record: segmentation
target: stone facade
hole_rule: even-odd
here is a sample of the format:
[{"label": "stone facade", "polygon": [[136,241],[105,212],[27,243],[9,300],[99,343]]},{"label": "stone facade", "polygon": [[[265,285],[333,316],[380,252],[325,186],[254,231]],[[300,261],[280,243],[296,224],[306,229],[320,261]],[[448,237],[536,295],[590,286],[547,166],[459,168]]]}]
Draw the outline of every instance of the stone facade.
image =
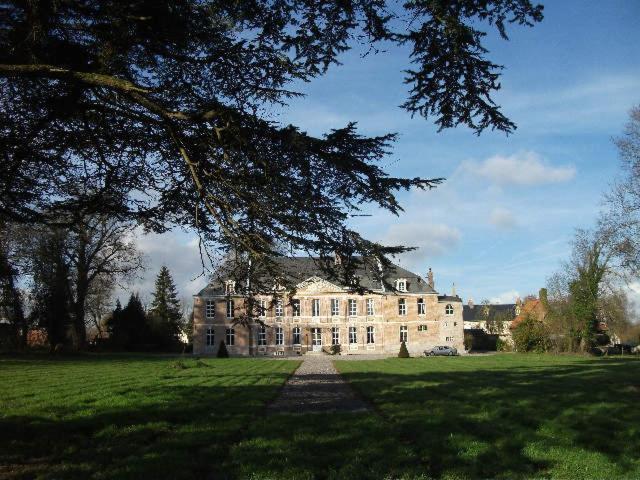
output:
[{"label": "stone facade", "polygon": [[255,300],[264,302],[264,314],[258,317],[265,327],[254,321],[248,326],[239,324],[237,319],[244,314],[245,300],[242,295],[226,293],[215,288],[206,288],[194,297],[194,354],[216,354],[221,341],[225,342],[229,354],[233,356],[296,355],[314,351],[330,351],[333,345],[339,345],[340,354],[367,354],[376,353],[395,354],[399,351],[401,338],[406,338],[407,348],[412,355],[420,355],[423,351],[436,345],[450,345],[462,352],[464,338],[461,299],[455,296],[441,296],[427,283],[415,274],[404,270],[399,273],[406,278],[410,273],[412,286],[408,291],[387,291],[383,288],[364,294],[358,294],[318,276],[311,276],[297,284],[294,297],[279,291],[275,303],[273,294],[257,295]]}]

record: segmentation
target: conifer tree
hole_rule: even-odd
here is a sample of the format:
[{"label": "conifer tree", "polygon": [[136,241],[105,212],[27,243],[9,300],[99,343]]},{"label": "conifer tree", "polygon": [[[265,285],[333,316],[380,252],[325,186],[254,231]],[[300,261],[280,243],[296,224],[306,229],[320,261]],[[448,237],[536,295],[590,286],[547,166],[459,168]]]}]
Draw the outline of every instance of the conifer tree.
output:
[{"label": "conifer tree", "polygon": [[401,342],[398,358],[410,358],[410,357],[405,341]]},{"label": "conifer tree", "polygon": [[149,311],[151,324],[152,333],[158,343],[165,345],[174,344],[178,342],[178,337],[180,333],[182,316],[180,302],[177,297],[177,293],[176,288],[170,273],[166,266],[162,266],[156,279],[154,297]]}]

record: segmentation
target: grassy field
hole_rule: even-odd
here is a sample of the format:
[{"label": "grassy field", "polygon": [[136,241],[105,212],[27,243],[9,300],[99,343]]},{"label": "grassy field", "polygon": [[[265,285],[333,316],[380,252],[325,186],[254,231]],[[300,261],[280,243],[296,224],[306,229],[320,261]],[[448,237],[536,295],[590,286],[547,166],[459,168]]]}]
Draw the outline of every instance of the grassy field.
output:
[{"label": "grassy field", "polygon": [[0,358],[0,478],[150,478],[218,478],[234,441],[239,440],[248,424],[261,413],[266,402],[271,399],[299,362],[231,359],[198,361],[151,357],[90,356],[60,360]]},{"label": "grassy field", "polygon": [[374,407],[374,413],[265,416],[263,407],[294,368],[297,362],[230,359],[224,360],[185,361],[182,369],[173,359],[152,358],[100,357],[57,361],[0,359],[0,478],[236,478],[321,479],[356,478],[640,478],[640,361],[636,359],[600,359],[572,356],[500,355],[483,357],[404,359],[335,362],[341,371]]}]

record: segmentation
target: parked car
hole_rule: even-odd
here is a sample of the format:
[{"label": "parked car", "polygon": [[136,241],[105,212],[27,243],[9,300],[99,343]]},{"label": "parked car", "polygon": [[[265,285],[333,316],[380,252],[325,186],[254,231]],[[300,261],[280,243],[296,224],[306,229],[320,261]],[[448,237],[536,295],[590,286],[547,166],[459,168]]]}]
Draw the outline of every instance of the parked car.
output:
[{"label": "parked car", "polygon": [[453,356],[458,355],[457,349],[453,347],[447,346],[435,346],[429,350],[425,350],[424,353],[425,356]]}]

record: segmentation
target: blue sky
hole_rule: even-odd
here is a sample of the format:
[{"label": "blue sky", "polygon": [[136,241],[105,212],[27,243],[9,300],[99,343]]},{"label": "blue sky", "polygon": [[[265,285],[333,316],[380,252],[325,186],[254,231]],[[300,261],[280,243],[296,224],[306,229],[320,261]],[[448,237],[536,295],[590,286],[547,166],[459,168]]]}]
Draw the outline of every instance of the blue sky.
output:
[{"label": "blue sky", "polygon": [[[555,1],[545,3],[545,20],[533,28],[509,28],[510,41],[506,42],[490,34],[486,43],[492,61],[505,65],[501,90],[495,97],[505,114],[519,126],[511,136],[488,131],[479,136],[463,127],[438,133],[430,119],[414,118],[398,107],[407,96],[402,71],[409,66],[407,51],[395,48],[381,54],[363,58],[356,49],[342,56],[343,66],[333,67],[324,77],[297,87],[307,96],[294,102],[276,117],[283,123],[292,123],[315,135],[357,120],[361,133],[371,135],[396,132],[400,135],[386,168],[394,176],[447,177],[447,181],[435,190],[399,194],[405,213],[398,217],[372,209],[370,217],[355,218],[352,225],[369,238],[389,243],[411,245],[420,248],[398,259],[402,266],[423,274],[431,266],[435,273],[437,291],[450,293],[453,282],[463,299],[511,301],[517,296],[536,292],[567,257],[574,229],[593,225],[601,204],[602,195],[619,171],[619,160],[611,139],[622,132],[632,106],[640,103],[640,24],[640,1]],[[192,233],[176,232],[139,238],[139,245],[150,261],[146,276],[134,286],[144,296],[150,291],[153,277],[162,263],[169,265],[185,298],[195,292],[205,280],[190,281],[198,274],[199,257]]]}]

